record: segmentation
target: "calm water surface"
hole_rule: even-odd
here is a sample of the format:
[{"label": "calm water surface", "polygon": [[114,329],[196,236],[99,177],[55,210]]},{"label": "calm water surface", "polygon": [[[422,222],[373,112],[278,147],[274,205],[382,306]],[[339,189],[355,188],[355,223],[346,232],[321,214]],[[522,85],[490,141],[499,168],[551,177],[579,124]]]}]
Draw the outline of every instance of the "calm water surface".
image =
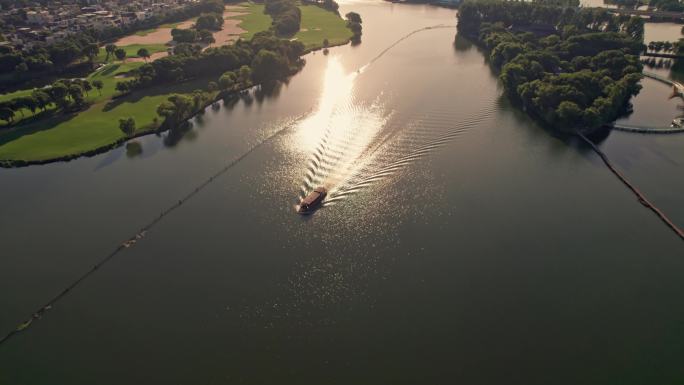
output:
[{"label": "calm water surface", "polygon": [[[401,37],[426,26],[455,24],[454,10],[373,2],[346,2],[341,12],[358,11],[364,19],[363,43],[308,55],[305,69],[281,87],[204,113],[189,132],[140,139],[137,146],[71,162],[0,171],[0,198],[5,203],[0,221],[0,330],[9,330],[157,215],[236,157],[248,155],[72,292],[29,329],[0,347],[0,384],[415,384],[419,383],[518,384],[673,384],[684,379],[681,357],[684,352],[684,249],[680,240],[643,207],[586,147],[554,137],[508,105],[481,53],[462,38],[454,42],[455,28],[430,29],[413,35],[379,56]],[[684,226],[683,136],[654,137],[615,132],[601,139],[601,145],[622,170],[680,226]],[[332,192],[324,207],[306,219],[293,212],[298,199],[316,185],[325,185]]]}]

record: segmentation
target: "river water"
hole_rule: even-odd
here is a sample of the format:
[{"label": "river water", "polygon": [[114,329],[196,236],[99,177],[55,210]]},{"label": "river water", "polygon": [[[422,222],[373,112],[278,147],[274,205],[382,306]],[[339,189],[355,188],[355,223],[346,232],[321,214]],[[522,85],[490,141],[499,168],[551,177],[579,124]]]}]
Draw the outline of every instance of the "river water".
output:
[{"label": "river water", "polygon": [[[0,384],[267,384],[402,384],[459,382],[473,384],[610,384],[676,383],[683,378],[684,314],[684,249],[680,240],[636,200],[591,151],[575,142],[554,137],[508,104],[482,54],[448,27],[415,33],[388,50],[402,36],[427,26],[455,25],[455,11],[433,7],[357,1],[342,4],[342,14],[354,9],[364,17],[363,43],[308,55],[306,68],[281,87],[206,111],[189,130],[138,139],[136,144],[94,157],[43,166],[0,170],[0,199],[5,203],[0,221],[0,330],[7,332],[167,208],[238,157],[248,154],[65,296],[44,317],[0,347]],[[679,225],[684,226],[683,193],[684,135],[648,136],[614,132],[597,140],[616,165]],[[307,218],[294,213],[298,198],[320,184],[331,191],[325,206]]]}]

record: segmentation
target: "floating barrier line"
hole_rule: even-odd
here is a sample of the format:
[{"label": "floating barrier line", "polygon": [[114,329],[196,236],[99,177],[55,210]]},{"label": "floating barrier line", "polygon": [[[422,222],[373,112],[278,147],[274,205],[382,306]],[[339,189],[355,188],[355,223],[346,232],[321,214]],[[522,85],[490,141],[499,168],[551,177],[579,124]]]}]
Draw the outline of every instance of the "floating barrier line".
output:
[{"label": "floating barrier line", "polygon": [[281,128],[250,148],[244,153],[226,164],[223,168],[216,172],[175,203],[164,210],[150,222],[144,226],[133,236],[120,244],[111,252],[101,260],[95,264],[92,268],[80,276],[57,295],[36,311],[25,321],[21,323],[13,330],[0,339],[0,346],[6,342],[13,336],[27,329],[35,321],[39,319],[59,301],[69,293],[87,278],[124,250],[133,246],[140,240],[157,224],[166,216],[170,214],[196,195],[202,190],[245,158],[260,147],[269,142],[295,124],[291,123]]},{"label": "floating barrier line", "polygon": [[[293,127],[295,122],[300,119],[298,118],[286,125],[261,141],[249,149],[243,154],[229,162],[221,169],[215,173],[176,203],[161,212],[160,215],[143,227],[133,236],[120,244],[109,254],[97,263],[89,270],[83,274],[70,284],[61,292],[36,311],[25,321],[21,323],[13,330],[0,339],[0,346],[7,342],[10,338],[30,327],[33,322],[39,319],[60,300],[96,271],[124,250],[133,246],[146,235],[146,233],[150,230],[165,217],[181,206],[220,176],[236,165],[254,151],[263,145],[271,141],[280,134]],[[410,33],[401,38],[384,50],[367,64],[357,71],[360,72],[367,67],[372,64],[399,43],[413,35],[419,32],[433,29],[444,28],[452,28],[456,26],[436,25],[433,26],[421,28]]]},{"label": "floating barrier line", "polygon": [[672,230],[684,241],[684,231],[668,218],[664,212],[663,212],[647,199],[643,193],[631,183],[628,180],[620,171],[615,168],[605,154],[590,140],[584,135],[577,130],[575,130],[578,136],[591,146],[595,153],[599,155],[603,161],[613,174],[636,195],[640,203],[652,211]]}]

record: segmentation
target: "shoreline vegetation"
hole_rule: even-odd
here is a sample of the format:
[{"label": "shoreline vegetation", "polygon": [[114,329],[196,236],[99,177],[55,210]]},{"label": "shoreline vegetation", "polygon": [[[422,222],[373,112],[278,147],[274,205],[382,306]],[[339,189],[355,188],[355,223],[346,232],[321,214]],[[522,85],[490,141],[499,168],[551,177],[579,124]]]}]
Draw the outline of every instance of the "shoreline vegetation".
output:
[{"label": "shoreline vegetation", "polygon": [[643,22],[639,17],[615,16],[603,10],[566,7],[547,0],[528,2],[467,0],[459,8],[458,33],[474,42],[488,53],[488,62],[498,73],[506,94],[513,103],[543,125],[553,130],[572,134],[576,128],[588,133],[612,122],[630,107],[629,100],[641,90],[642,66],[638,56],[643,50]]},{"label": "shoreline vegetation", "polygon": [[[266,24],[262,15],[255,15],[254,10],[264,10],[268,3],[296,4],[291,0],[276,0],[265,4],[241,3],[252,11],[233,16],[240,19],[238,26],[245,31],[235,43],[206,49],[188,49],[181,53],[146,62],[153,53],[146,46],[136,47],[135,55],[146,60],[125,60],[129,53],[99,51],[98,55],[117,59],[97,69],[85,78],[59,80],[46,88],[22,90],[10,94],[0,95],[0,112],[9,106],[15,109],[17,122],[0,127],[0,167],[17,167],[71,160],[83,156],[92,156],[120,146],[134,138],[186,126],[188,120],[221,99],[238,98],[246,90],[255,86],[274,84],[298,72],[304,65],[303,55],[314,50],[323,49],[361,39],[360,16],[351,12],[344,21],[335,10],[326,9],[323,3],[296,5],[299,16],[295,31],[284,36],[276,33],[272,24]],[[41,106],[34,106],[36,97],[42,97]],[[119,46],[116,51],[126,49]]]}]

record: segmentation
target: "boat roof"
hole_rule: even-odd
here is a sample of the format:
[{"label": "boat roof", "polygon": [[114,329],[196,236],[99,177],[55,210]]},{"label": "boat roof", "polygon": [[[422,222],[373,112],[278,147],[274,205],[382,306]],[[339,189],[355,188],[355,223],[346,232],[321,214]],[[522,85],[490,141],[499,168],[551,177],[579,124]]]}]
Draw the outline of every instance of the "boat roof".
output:
[{"label": "boat roof", "polygon": [[303,205],[310,205],[317,201],[325,192],[326,194],[326,189],[322,187],[318,187],[304,198],[301,203]]}]

